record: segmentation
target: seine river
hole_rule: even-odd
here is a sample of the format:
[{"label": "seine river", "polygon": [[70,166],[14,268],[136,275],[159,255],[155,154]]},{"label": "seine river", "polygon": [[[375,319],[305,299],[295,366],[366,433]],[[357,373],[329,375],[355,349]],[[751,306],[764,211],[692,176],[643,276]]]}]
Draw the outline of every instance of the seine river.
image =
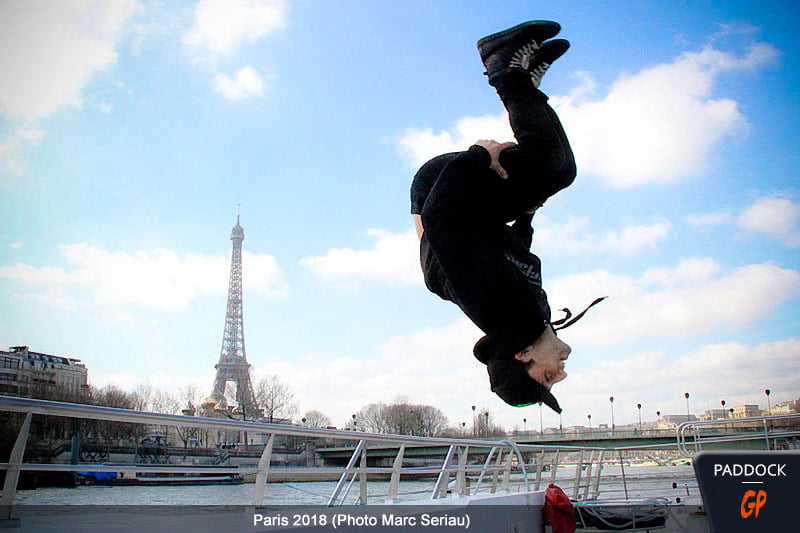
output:
[{"label": "seine river", "polygon": [[[73,505],[110,506],[155,505],[210,506],[251,505],[254,484],[236,485],[184,486],[81,486],[74,488],[43,488],[17,491],[15,504],[29,506],[58,506]],[[635,467],[625,466],[624,471],[618,466],[605,466],[603,472],[600,499],[617,498],[667,497],[674,503],[678,497],[684,502],[699,502],[699,495],[692,466]],[[269,483],[266,489],[263,505],[325,505],[336,486],[336,482],[293,482],[289,483]],[[400,500],[429,499],[435,480],[400,482]],[[389,482],[369,482],[368,487],[368,503],[381,504],[385,502]],[[574,468],[559,469],[556,483],[572,496]],[[356,482],[350,492],[349,503],[356,495],[359,487]],[[549,474],[545,472],[544,477],[549,483]]]}]

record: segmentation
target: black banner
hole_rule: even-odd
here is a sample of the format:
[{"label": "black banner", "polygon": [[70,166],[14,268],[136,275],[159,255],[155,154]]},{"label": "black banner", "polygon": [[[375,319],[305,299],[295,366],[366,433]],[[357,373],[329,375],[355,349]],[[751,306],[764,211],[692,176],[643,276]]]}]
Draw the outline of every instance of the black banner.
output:
[{"label": "black banner", "polygon": [[313,506],[269,506],[265,507],[229,506],[58,506],[15,506],[16,519],[11,530],[21,533],[34,532],[82,533],[95,532],[137,532],[141,531],[177,533],[233,532],[340,533],[429,533],[433,532],[448,533],[518,533],[542,530],[541,519],[542,507],[521,505],[432,505],[364,505],[331,507]]},{"label": "black banner", "polygon": [[713,533],[745,533],[800,530],[798,518],[800,487],[800,452],[785,452],[752,451],[748,452],[700,452],[694,458],[694,468]]}]

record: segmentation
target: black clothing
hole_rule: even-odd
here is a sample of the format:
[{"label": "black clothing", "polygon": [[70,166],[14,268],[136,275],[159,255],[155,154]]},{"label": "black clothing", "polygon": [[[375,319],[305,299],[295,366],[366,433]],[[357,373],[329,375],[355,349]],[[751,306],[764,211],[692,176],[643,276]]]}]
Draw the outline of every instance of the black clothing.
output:
[{"label": "black clothing", "polygon": [[530,250],[533,234],[530,211],[541,205],[549,196],[573,182],[576,170],[572,153],[558,118],[547,103],[547,97],[531,86],[530,79],[524,74],[512,73],[495,86],[509,113],[511,123],[518,145],[503,151],[499,159],[509,178],[501,179],[490,167],[490,156],[487,150],[477,145],[467,151],[441,155],[425,163],[415,175],[411,191],[412,213],[422,215],[424,231],[420,247],[421,262],[427,288],[442,298],[454,302],[487,335],[476,345],[475,356],[484,363],[495,357],[508,359],[535,341],[549,324],[550,312],[541,283],[541,262]]}]

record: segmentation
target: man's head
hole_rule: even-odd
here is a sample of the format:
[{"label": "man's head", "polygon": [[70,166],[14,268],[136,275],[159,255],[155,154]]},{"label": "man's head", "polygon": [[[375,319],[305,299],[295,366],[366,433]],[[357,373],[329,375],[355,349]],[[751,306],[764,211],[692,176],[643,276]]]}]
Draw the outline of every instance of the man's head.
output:
[{"label": "man's head", "polygon": [[529,376],[549,390],[554,384],[566,379],[565,363],[571,352],[571,347],[557,337],[551,327],[547,327],[537,341],[523,350],[515,354],[515,359],[523,363]]},{"label": "man's head", "polygon": [[476,355],[489,356],[486,361],[492,391],[507,403],[519,407],[541,402],[560,414],[561,409],[556,399],[550,391],[552,385],[566,378],[567,374],[564,370],[564,362],[569,356],[571,348],[557,337],[549,325],[536,341],[523,349],[515,352],[512,357],[510,353],[502,354],[504,344],[491,336],[486,337],[476,345]]}]

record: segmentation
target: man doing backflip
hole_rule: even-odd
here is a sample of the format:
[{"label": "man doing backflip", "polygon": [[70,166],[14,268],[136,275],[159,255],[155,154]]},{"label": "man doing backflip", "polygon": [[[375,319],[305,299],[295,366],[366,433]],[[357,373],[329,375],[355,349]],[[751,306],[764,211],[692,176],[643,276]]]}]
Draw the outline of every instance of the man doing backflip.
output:
[{"label": "man doing backflip", "polygon": [[571,148],[557,116],[538,87],[544,74],[553,62],[569,49],[569,41],[552,38],[561,30],[557,22],[531,21],[478,40],[478,49],[489,79],[507,110],[516,143],[501,143],[481,139],[466,151],[441,155],[425,163],[415,175],[411,190],[412,211],[420,241],[420,257],[427,288],[442,298],[456,304],[486,334],[475,344],[474,355],[487,366],[492,391],[510,405],[521,406],[542,402],[560,413],[561,408],[549,389],[567,376],[563,366],[572,349],[556,336],[541,278],[541,262],[531,251],[533,213],[552,195],[571,184],[577,172]]}]

